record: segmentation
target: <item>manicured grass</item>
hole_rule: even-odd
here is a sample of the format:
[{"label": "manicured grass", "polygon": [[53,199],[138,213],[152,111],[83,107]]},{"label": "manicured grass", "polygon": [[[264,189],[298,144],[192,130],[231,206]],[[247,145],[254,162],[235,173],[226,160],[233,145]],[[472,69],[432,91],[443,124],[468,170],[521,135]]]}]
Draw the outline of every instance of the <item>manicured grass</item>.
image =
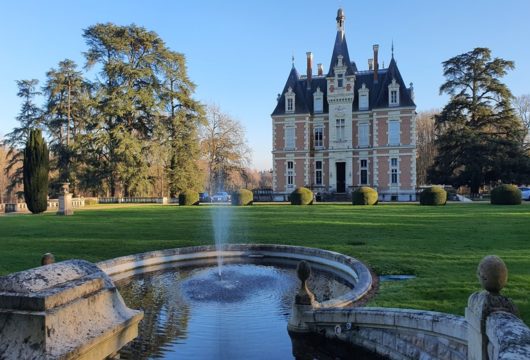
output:
[{"label": "manicured grass", "polygon": [[426,207],[413,204],[380,205],[372,207],[359,207],[343,204],[305,206],[257,205],[249,207],[223,207],[207,206],[189,207],[167,206],[132,206],[102,207],[77,211],[73,217],[58,217],[51,213],[40,215],[0,216],[0,273],[4,274],[36,266],[44,252],[53,252],[58,260],[79,258],[96,261],[123,255],[159,249],[213,243],[212,215],[223,210],[231,219],[231,243],[279,243],[323,248],[351,255],[365,262],[378,274],[415,274],[418,278],[406,281],[381,283],[378,294],[368,305],[415,308],[463,314],[469,294],[480,289],[475,273],[478,263],[484,255],[495,254],[501,256],[509,267],[509,282],[504,294],[513,298],[518,306],[525,321],[530,324],[530,301],[527,294],[530,289],[530,204],[518,206],[495,206],[487,204],[451,204],[440,207]]}]

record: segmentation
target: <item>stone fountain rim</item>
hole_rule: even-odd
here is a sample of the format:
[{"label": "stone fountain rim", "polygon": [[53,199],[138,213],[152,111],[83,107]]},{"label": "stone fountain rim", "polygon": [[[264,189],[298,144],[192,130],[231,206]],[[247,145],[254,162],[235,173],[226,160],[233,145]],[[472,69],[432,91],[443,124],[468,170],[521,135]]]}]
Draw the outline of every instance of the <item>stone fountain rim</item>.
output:
[{"label": "stone fountain rim", "polygon": [[[351,305],[364,299],[369,293],[373,285],[373,278],[367,266],[357,259],[340,253],[322,249],[298,246],[270,244],[228,244],[223,247],[222,254],[224,258],[245,258],[261,256],[265,259],[269,258],[296,260],[304,260],[328,267],[340,274],[346,280],[354,284],[354,289],[341,296],[321,303],[321,307],[343,307]],[[198,261],[217,257],[216,247],[212,245],[204,245],[160,250],[124,256],[102,261],[96,264],[113,280],[117,280],[161,269],[176,267],[178,262],[191,261]]]}]

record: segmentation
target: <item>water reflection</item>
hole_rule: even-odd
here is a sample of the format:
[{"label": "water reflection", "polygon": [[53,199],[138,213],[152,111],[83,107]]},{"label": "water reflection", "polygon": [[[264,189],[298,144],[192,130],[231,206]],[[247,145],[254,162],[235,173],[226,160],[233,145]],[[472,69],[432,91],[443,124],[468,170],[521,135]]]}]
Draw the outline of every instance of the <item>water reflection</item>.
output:
[{"label": "water reflection", "polygon": [[[299,285],[294,268],[280,268],[276,266],[227,264],[223,270],[223,278],[219,279],[216,267],[178,269],[151,273],[119,281],[117,286],[128,307],[145,310],[144,318],[140,324],[139,337],[121,351],[121,358],[127,359],[293,359],[293,345],[286,329],[294,295]],[[308,283],[320,302],[345,294],[351,287],[338,281],[329,273],[315,271]],[[297,354],[313,354],[311,359],[326,359],[326,355],[311,350],[298,347]],[[343,357],[331,355],[333,359]]]}]

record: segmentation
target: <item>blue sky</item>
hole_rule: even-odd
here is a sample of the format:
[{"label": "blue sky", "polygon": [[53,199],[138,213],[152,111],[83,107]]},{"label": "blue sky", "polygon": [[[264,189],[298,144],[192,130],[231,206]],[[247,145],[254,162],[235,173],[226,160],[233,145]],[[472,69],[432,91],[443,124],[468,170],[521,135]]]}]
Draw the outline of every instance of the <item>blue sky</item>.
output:
[{"label": "blue sky", "polygon": [[448,99],[437,92],[443,80],[441,62],[479,46],[492,48],[493,55],[515,61],[516,69],[504,79],[515,95],[530,94],[530,51],[527,46],[530,36],[530,1],[523,0],[441,1],[412,0],[346,1],[330,0],[208,1],[96,1],[30,1],[2,1],[0,10],[0,135],[7,133],[16,125],[15,117],[21,104],[16,95],[16,80],[35,78],[43,81],[46,71],[65,58],[69,58],[84,66],[82,52],[87,49],[81,34],[84,28],[99,22],[111,22],[122,25],[134,23],[157,32],[170,48],[186,54],[190,78],[197,84],[196,98],[205,103],[215,103],[245,126],[248,141],[253,151],[253,166],[260,169],[272,168],[272,129],[270,115],[275,105],[276,94],[281,91],[290,70],[292,54],[299,72],[305,74],[305,53],[312,50],[314,58],[314,70],[320,61],[327,72],[336,31],[335,18],[338,7],[343,7],[346,17],[345,27],[351,59],[362,69],[367,69],[367,59],[372,57],[372,44],[380,43],[380,63],[389,64],[391,44],[394,40],[396,60],[406,84],[413,81],[418,111],[442,107]]}]

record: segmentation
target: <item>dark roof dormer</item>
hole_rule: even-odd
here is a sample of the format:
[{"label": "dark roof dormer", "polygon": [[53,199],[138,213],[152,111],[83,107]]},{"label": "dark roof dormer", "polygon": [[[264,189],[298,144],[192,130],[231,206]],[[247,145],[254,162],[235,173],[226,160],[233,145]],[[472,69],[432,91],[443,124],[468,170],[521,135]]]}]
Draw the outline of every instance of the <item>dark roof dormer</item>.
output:
[{"label": "dark roof dormer", "polygon": [[[290,113],[295,114],[304,114],[309,113],[309,109],[306,103],[306,90],[303,85],[304,81],[300,81],[300,76],[293,63],[292,68],[290,72],[283,90],[278,99],[276,107],[271,116],[282,115]],[[291,96],[294,94],[294,107],[292,111],[287,112],[286,99],[286,95]]]}]

